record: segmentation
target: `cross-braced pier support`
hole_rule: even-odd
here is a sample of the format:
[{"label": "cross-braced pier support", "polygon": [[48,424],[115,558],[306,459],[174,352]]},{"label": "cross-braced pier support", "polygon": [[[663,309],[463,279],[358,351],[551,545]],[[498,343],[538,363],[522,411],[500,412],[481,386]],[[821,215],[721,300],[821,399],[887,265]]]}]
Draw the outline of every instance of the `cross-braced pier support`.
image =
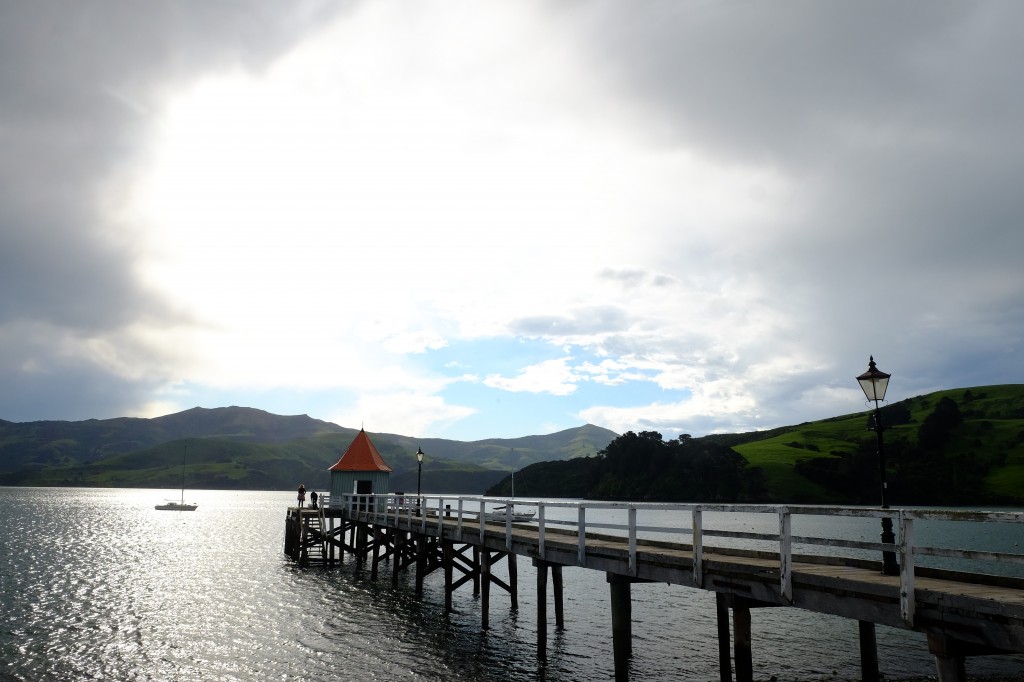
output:
[{"label": "cross-braced pier support", "polygon": [[538,657],[542,660],[546,660],[547,628],[547,593],[548,573],[550,569],[553,586],[556,628],[562,629],[564,625],[562,565],[534,559],[533,564],[537,570],[537,647]]}]

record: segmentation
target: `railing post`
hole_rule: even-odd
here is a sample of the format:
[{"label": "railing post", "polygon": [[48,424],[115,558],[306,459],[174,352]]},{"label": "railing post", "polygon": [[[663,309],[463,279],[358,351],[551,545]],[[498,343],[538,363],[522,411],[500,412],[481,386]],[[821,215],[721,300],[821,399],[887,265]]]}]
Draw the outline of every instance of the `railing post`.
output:
[{"label": "railing post", "polygon": [[630,524],[630,576],[636,576],[637,572],[637,508],[631,505],[629,514]]},{"label": "railing post", "polygon": [[479,522],[479,540],[482,546],[485,538],[485,502],[482,498],[480,501],[480,508],[478,520]]},{"label": "railing post", "polygon": [[443,539],[443,529],[444,507],[444,500],[443,496],[438,498],[438,508],[437,512],[438,518],[438,537]]},{"label": "railing post", "polygon": [[700,507],[695,507],[692,511],[692,536],[693,558],[693,578],[694,586],[698,588],[703,587],[703,562],[702,513]]},{"label": "railing post", "polygon": [[586,512],[584,504],[578,504],[578,524],[577,528],[578,534],[578,565],[585,565],[586,553],[586,536],[585,538],[586,527],[585,516]]},{"label": "railing post", "polygon": [[791,515],[788,508],[782,507],[779,511],[780,564],[781,594],[787,602],[792,603],[793,599],[792,570],[792,548]]},{"label": "railing post", "polygon": [[512,537],[512,529],[513,511],[510,505],[506,504],[505,518],[506,534],[506,547],[510,552],[513,546]]},{"label": "railing post", "polygon": [[464,504],[464,500],[460,497],[458,501],[457,535],[460,541],[463,539],[463,526]]},{"label": "railing post", "polygon": [[913,519],[903,510],[899,510],[900,534],[899,552],[900,556],[900,594],[901,616],[906,624],[913,627],[915,616],[915,607],[914,562],[913,551],[914,547],[913,528]]},{"label": "railing post", "polygon": [[545,506],[543,502],[538,505],[538,553],[541,560],[545,560]]}]

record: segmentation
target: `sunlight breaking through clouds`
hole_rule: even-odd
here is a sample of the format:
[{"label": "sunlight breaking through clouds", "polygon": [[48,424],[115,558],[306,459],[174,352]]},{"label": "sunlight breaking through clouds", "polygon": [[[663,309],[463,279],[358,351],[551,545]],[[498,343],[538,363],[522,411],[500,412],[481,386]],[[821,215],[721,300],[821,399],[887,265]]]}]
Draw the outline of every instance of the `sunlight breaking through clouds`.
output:
[{"label": "sunlight breaking through clouds", "polygon": [[871,352],[894,377],[894,397],[938,388],[1018,381],[1024,367],[1020,228],[1023,95],[1009,88],[1024,50],[1015,31],[1024,11],[1012,3],[934,7],[914,2],[899,6],[722,7],[684,0],[638,7],[624,2],[360,1],[336,5],[300,1],[233,8],[172,3],[159,10],[128,4],[102,8],[103,20],[132,39],[112,42],[88,31],[102,11],[78,2],[55,13],[33,3],[11,5],[0,28],[6,68],[0,75],[8,152],[0,161],[0,286],[13,294],[0,303],[0,419],[99,418],[233,403],[339,420],[368,419],[393,431],[461,438],[517,435],[589,421],[620,431],[651,425],[668,435],[792,424],[861,408],[851,381]]}]

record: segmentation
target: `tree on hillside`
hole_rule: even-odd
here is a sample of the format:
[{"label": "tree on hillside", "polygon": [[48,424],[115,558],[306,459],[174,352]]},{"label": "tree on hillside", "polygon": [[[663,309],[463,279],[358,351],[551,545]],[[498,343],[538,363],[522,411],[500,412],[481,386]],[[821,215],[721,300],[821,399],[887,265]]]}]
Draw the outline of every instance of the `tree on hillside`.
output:
[{"label": "tree on hillside", "polygon": [[633,499],[667,501],[732,501],[752,497],[764,478],[750,471],[744,458],[731,449],[712,441],[697,439],[685,434],[672,441],[664,441],[660,433],[651,431],[638,434],[629,432],[618,437],[599,453],[603,466],[599,481],[589,496],[606,499]]},{"label": "tree on hillside", "polygon": [[937,404],[933,412],[926,417],[918,431],[918,447],[927,452],[938,452],[942,451],[951,438],[952,434],[963,422],[957,403],[948,397],[943,397]]}]

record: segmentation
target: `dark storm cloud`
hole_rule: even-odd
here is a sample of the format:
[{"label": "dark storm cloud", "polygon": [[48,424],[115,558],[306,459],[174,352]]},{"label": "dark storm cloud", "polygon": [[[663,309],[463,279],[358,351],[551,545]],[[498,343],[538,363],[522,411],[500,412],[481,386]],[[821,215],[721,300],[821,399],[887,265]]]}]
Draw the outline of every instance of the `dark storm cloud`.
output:
[{"label": "dark storm cloud", "polygon": [[[619,87],[646,102],[650,135],[661,144],[685,146],[713,158],[777,169],[790,183],[793,211],[762,223],[758,236],[729,250],[723,265],[756,278],[778,314],[792,320],[791,339],[838,361],[881,352],[922,390],[936,387],[1020,381],[1024,371],[1021,348],[1024,325],[1019,302],[1024,285],[1018,255],[1024,252],[1024,195],[1017,186],[1024,173],[1024,90],[1020,86],[1022,5],[1015,2],[951,3],[652,3],[644,13],[624,14],[616,1],[587,6],[585,27],[596,48],[592,55]],[[810,380],[836,383],[821,375]]]},{"label": "dark storm cloud", "polygon": [[142,317],[170,318],[169,307],[139,286],[133,262],[138,249],[130,229],[112,222],[103,209],[118,178],[141,151],[140,142],[151,123],[149,108],[169,86],[221,65],[258,69],[321,18],[317,5],[273,2],[5,2],[0,3],[0,204],[0,379],[6,384],[0,400],[0,416],[27,414],[32,395],[58,395],[44,377],[64,377],[60,403],[42,412],[77,417],[132,409],[130,384],[146,385],[150,381],[117,379],[85,358],[74,359],[61,349],[60,338],[79,339],[104,335]]}]

